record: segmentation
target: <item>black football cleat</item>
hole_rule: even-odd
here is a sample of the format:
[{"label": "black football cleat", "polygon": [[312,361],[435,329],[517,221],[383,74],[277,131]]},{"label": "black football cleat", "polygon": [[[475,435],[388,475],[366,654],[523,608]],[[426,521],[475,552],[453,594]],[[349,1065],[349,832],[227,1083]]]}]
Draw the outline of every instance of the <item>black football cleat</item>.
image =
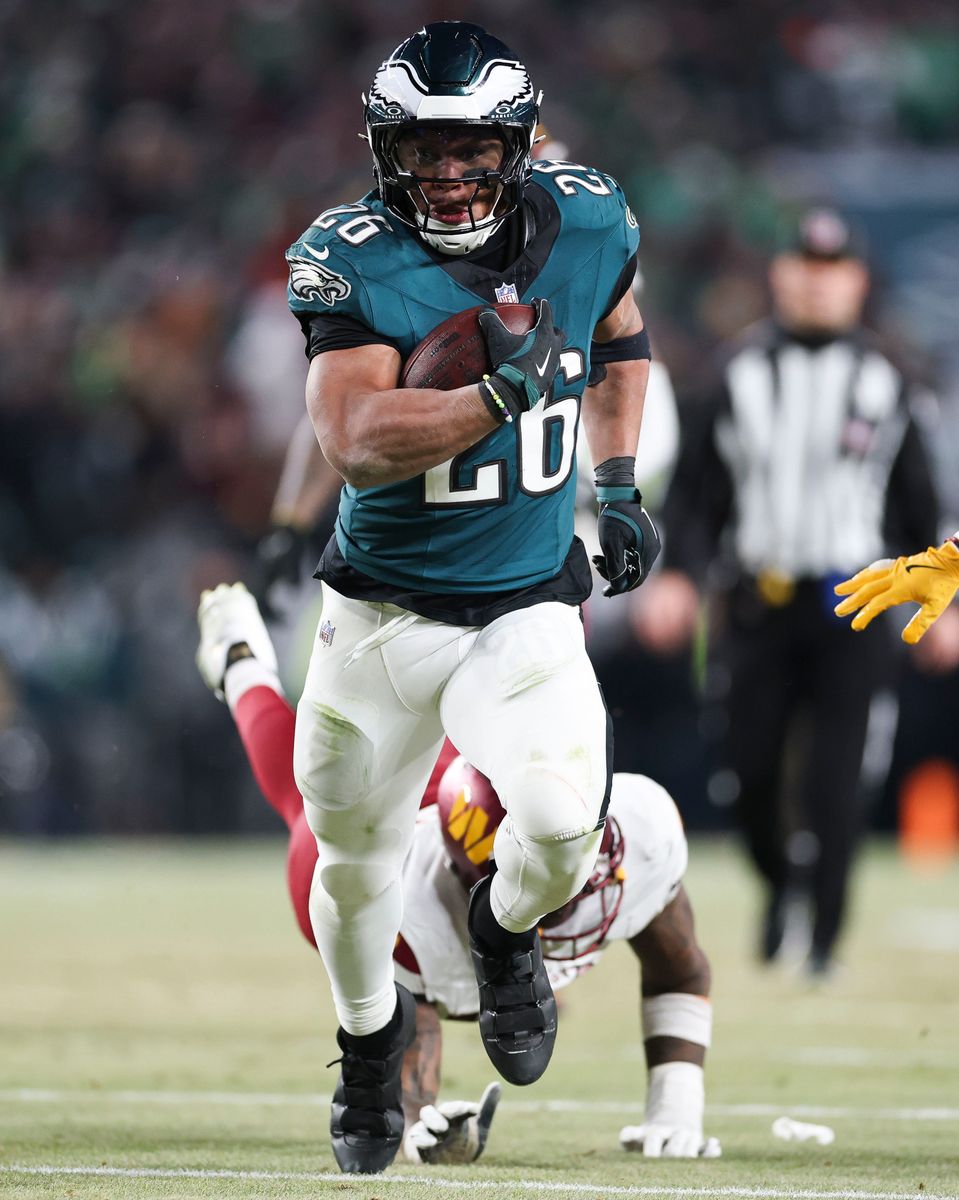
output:
[{"label": "black football cleat", "polygon": [[490,949],[474,932],[474,910],[491,884],[487,877],[476,884],[471,893],[468,920],[471,956],[479,990],[479,1026],[484,1047],[494,1067],[507,1082],[521,1086],[533,1083],[543,1075],[552,1055],[557,1029],[557,1008],[544,963],[538,935],[517,934],[517,950],[503,954]]},{"label": "black football cleat", "polygon": [[401,1016],[399,1027],[394,1037],[375,1057],[362,1055],[356,1051],[356,1040],[340,1028],[336,1034],[342,1052],[340,1077],[333,1095],[330,1126],[334,1156],[341,1170],[347,1173],[372,1174],[382,1172],[391,1164],[400,1146],[404,1130],[404,1116],[402,1104],[401,1069],[405,1051],[414,1040],[416,1031],[416,1002],[408,989],[396,984]]}]

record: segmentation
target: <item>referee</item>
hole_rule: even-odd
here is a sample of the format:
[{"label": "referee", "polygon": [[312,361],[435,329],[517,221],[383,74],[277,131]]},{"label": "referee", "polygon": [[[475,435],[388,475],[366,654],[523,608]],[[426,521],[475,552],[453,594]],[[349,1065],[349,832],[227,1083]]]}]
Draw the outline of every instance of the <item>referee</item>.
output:
[{"label": "referee", "polygon": [[913,413],[914,387],[861,322],[870,277],[856,236],[838,212],[819,208],[802,216],[788,250],[775,255],[768,270],[774,313],[726,348],[714,377],[685,415],[681,452],[665,506],[665,565],[644,600],[646,640],[660,650],[674,649],[691,634],[707,582],[716,597],[712,651],[726,711],[725,757],[738,785],[737,810],[751,857],[769,888],[759,947],[763,960],[775,959],[782,946],[787,910],[797,893],[809,893],[812,921],[808,971],[828,973],[845,909],[849,871],[862,816],[857,787],[872,696],[888,677],[892,633],[881,621],[856,638],[834,614],[833,586],[866,562],[937,541],[938,504],[928,460]]}]

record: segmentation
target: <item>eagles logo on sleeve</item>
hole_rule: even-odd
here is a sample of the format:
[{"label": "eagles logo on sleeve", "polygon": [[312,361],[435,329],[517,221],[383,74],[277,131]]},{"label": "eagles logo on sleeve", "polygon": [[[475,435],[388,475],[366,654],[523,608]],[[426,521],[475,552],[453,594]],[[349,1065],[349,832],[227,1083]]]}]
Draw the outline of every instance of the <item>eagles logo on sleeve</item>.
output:
[{"label": "eagles logo on sleeve", "polygon": [[290,288],[293,295],[306,302],[319,302],[330,307],[349,296],[352,290],[351,283],[341,275],[320,263],[329,255],[329,249],[319,252],[301,243],[296,252],[288,250],[286,257],[290,270]]}]

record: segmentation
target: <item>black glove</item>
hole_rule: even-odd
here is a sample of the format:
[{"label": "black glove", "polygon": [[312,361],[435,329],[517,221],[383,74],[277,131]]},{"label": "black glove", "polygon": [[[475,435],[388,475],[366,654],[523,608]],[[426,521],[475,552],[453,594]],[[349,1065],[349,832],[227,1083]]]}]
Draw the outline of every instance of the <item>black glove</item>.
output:
[{"label": "black glove", "polygon": [[275,584],[282,581],[294,586],[300,582],[304,557],[309,547],[310,536],[308,532],[291,525],[276,525],[260,540],[256,547],[257,579],[253,591],[265,620],[280,621],[280,615],[269,602],[269,595]]},{"label": "black glove", "polygon": [[598,467],[596,473],[597,498],[599,502],[598,537],[603,554],[592,557],[598,573],[609,583],[602,594],[608,597],[627,592],[639,586],[646,578],[661,549],[660,537],[651,519],[642,505],[642,497],[633,482],[634,458],[609,459]]},{"label": "black glove", "polygon": [[510,421],[534,407],[550,387],[558,369],[564,338],[563,331],[554,327],[551,307],[546,299],[533,300],[538,319],[527,334],[514,334],[509,331],[492,308],[480,313],[478,319],[495,372],[481,386],[481,391],[491,395],[491,408],[501,421]]}]

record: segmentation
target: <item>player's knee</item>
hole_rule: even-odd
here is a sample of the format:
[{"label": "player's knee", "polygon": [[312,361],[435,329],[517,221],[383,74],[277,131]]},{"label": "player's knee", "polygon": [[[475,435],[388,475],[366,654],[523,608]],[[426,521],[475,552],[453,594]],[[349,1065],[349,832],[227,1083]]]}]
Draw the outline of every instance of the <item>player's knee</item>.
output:
[{"label": "player's knee", "polygon": [[340,811],[352,807],[369,793],[373,749],[371,740],[362,730],[330,706],[303,699],[298,711],[293,763],[296,784],[304,800],[308,823],[317,832],[310,808],[329,811]]},{"label": "player's knee", "polygon": [[495,855],[498,869],[493,885],[498,907],[497,918],[505,928],[518,932],[529,928],[547,914],[558,910],[581,891],[593,869],[602,839],[602,830],[593,830],[560,840],[553,838],[535,840],[525,837],[514,828],[501,827],[497,835]]},{"label": "player's knee", "polygon": [[372,863],[343,862],[319,866],[311,895],[311,909],[318,904],[331,903],[338,912],[363,908],[375,900],[390,888],[399,884],[400,872],[395,864],[378,862]]},{"label": "player's knee", "polygon": [[541,903],[545,914],[555,912],[580,892],[585,885],[593,869],[602,839],[602,831],[591,831],[576,838],[557,842],[538,843],[532,853],[538,854],[545,868],[544,885]]},{"label": "player's knee", "polygon": [[585,754],[580,757],[526,762],[512,771],[500,793],[516,830],[523,837],[539,843],[575,841],[595,829],[602,804],[604,778],[601,783]]}]

